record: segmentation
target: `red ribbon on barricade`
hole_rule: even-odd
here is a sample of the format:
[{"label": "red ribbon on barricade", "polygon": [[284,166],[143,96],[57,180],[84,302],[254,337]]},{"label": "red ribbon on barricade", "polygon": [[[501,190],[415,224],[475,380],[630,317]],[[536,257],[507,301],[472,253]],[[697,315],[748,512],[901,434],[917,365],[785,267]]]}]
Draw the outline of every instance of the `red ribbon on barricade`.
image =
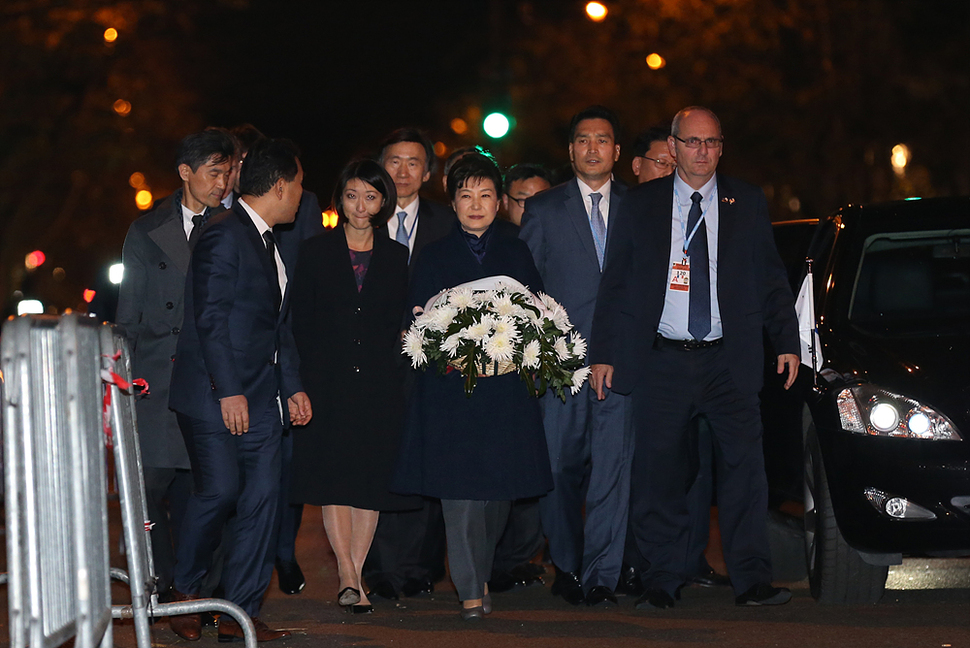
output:
[{"label": "red ribbon on barricade", "polygon": [[114,371],[114,363],[121,357],[121,351],[119,350],[112,355],[103,354],[102,357],[109,359],[111,364],[109,368],[102,368],[100,372],[102,381],[105,385],[103,400],[103,429],[107,448],[113,448],[113,433],[110,422],[111,389],[111,385],[117,386],[120,391],[129,394],[132,384],[139,389],[144,397],[149,395],[149,385],[143,378],[134,379],[129,383]]}]

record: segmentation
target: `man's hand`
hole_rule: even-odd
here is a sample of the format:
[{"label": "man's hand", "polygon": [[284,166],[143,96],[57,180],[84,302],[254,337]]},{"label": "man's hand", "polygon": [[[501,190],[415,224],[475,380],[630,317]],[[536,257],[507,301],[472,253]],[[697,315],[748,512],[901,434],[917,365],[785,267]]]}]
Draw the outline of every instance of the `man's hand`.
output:
[{"label": "man's hand", "polygon": [[220,399],[220,404],[223,420],[225,425],[230,432],[235,435],[241,435],[249,431],[249,422],[248,402],[245,396],[241,394]]},{"label": "man's hand", "polygon": [[287,401],[291,424],[300,426],[305,425],[312,419],[312,412],[310,400],[305,392],[299,392],[291,396]]},{"label": "man's hand", "polygon": [[793,385],[797,375],[800,362],[799,356],[792,354],[782,354],[777,357],[777,373],[781,374],[785,372],[786,364],[788,368],[788,376],[783,388],[787,390]]},{"label": "man's hand", "polygon": [[614,369],[612,365],[604,364],[593,364],[591,368],[589,379],[591,386],[597,395],[598,400],[605,400],[605,389],[611,389],[612,385],[612,378]]}]

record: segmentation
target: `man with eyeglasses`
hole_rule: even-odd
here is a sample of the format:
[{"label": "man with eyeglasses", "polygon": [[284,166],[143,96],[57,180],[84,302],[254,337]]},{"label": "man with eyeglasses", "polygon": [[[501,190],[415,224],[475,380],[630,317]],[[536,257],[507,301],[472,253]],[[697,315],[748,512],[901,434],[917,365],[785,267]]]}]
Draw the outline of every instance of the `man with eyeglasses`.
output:
[{"label": "man with eyeglasses", "polygon": [[668,149],[667,142],[670,131],[669,125],[651,127],[639,135],[634,142],[632,148],[633,158],[631,164],[633,172],[640,184],[672,174],[676,168],[676,161],[671,155]]},{"label": "man with eyeglasses", "polygon": [[793,385],[798,369],[798,333],[792,292],[775,245],[765,197],[759,188],[715,172],[724,146],[719,121],[712,111],[698,106],[682,109],[674,118],[668,145],[678,162],[677,173],[629,191],[617,216],[616,233],[599,290],[590,343],[591,385],[601,399],[610,391],[629,394],[635,433],[630,512],[637,549],[647,568],[640,574],[645,590],[636,608],[671,608],[686,582],[684,562],[689,532],[688,489],[694,480],[690,465],[690,419],[701,413],[709,419],[717,448],[716,467],[721,538],[737,605],[781,605],[792,598],[788,589],[773,587],[767,525],[767,495],[759,401],[763,356],[762,329],[766,330],[777,355],[777,373],[787,373],[785,389]]},{"label": "man with eyeglasses", "polygon": [[525,203],[528,198],[551,187],[551,174],[544,168],[536,164],[520,163],[510,168],[505,177],[506,189],[502,200],[504,208],[511,222],[520,226],[525,209]]}]

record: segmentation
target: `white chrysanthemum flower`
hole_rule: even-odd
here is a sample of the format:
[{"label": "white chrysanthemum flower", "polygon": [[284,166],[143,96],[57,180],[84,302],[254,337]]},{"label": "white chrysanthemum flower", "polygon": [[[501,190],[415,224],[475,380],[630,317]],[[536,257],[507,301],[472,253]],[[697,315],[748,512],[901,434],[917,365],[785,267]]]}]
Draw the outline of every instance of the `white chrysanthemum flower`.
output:
[{"label": "white chrysanthemum flower", "polygon": [[492,302],[491,310],[499,317],[508,317],[513,315],[517,306],[512,301],[511,297],[503,294],[496,297]]},{"label": "white chrysanthemum flower", "polygon": [[585,358],[587,350],[587,344],[584,338],[577,332],[574,331],[570,333],[569,340],[570,344],[572,344],[572,352],[574,356],[581,359]]},{"label": "white chrysanthemum flower", "polygon": [[528,369],[533,369],[539,367],[540,345],[538,340],[532,340],[523,348],[522,365]]},{"label": "white chrysanthemum flower", "polygon": [[573,327],[569,319],[568,315],[563,307],[557,304],[556,308],[550,313],[550,317],[557,328],[564,333],[569,332]]},{"label": "white chrysanthemum flower", "polygon": [[554,342],[553,348],[559,360],[564,361],[568,360],[570,355],[568,350],[566,337],[560,336]]},{"label": "white chrysanthemum flower", "polygon": [[508,335],[501,335],[496,333],[488,338],[484,343],[484,349],[492,362],[504,362],[512,360],[514,349],[513,345]]},{"label": "white chrysanthemum flower", "polygon": [[491,333],[492,329],[492,323],[489,317],[483,317],[480,321],[470,325],[459,331],[458,335],[463,339],[479,342]]},{"label": "white chrysanthemum flower", "polygon": [[485,290],[481,291],[477,291],[473,293],[474,303],[476,306],[487,305],[491,303],[494,299],[496,294],[496,290]]},{"label": "white chrysanthemum flower", "polygon": [[425,340],[423,332],[415,329],[409,329],[404,337],[403,343],[404,351],[411,359],[412,363],[412,367],[416,369],[424,365],[427,361],[427,356],[423,348]]},{"label": "white chrysanthemum flower", "polygon": [[558,302],[548,295],[544,293],[540,292],[538,296],[543,308],[547,311],[554,311],[558,307],[562,308]]},{"label": "white chrysanthemum flower", "polygon": [[474,294],[469,288],[457,288],[451,292],[447,303],[460,311],[475,305],[475,299]]},{"label": "white chrysanthemum flower", "polygon": [[453,358],[457,356],[457,351],[460,344],[460,335],[457,333],[449,336],[442,341],[439,347],[441,351],[447,353],[449,358]]},{"label": "white chrysanthemum flower", "polygon": [[573,372],[572,377],[572,382],[570,389],[572,395],[576,395],[581,389],[584,383],[588,377],[591,371],[591,367],[587,366]]},{"label": "white chrysanthemum flower", "polygon": [[507,335],[513,343],[521,339],[521,334],[517,326],[517,323],[513,317],[503,317],[499,319],[496,319],[493,328],[495,335]]},{"label": "white chrysanthemum flower", "polygon": [[429,314],[428,328],[434,331],[444,332],[453,321],[458,312],[458,308],[448,305],[435,308]]}]

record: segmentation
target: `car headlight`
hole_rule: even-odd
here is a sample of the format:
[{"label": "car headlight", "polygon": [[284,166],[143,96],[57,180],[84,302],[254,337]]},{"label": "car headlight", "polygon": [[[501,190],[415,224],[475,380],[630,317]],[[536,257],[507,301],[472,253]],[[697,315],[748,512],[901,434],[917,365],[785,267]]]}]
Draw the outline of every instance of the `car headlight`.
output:
[{"label": "car headlight", "polygon": [[844,389],[838,394],[837,402],[842,428],[851,432],[870,435],[931,440],[962,440],[956,427],[945,415],[910,398],[893,393],[870,384],[862,384]]}]

